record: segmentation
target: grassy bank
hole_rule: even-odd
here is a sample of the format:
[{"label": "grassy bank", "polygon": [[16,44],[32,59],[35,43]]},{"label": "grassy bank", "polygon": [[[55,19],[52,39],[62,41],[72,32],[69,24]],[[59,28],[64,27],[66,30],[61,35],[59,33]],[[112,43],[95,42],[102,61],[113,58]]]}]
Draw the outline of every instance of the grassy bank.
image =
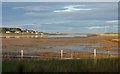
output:
[{"label": "grassy bank", "polygon": [[87,59],[71,60],[25,60],[23,59],[24,60],[12,59],[3,59],[3,63],[2,68],[3,72],[118,72],[118,68],[120,61],[120,59],[110,58],[112,59],[96,59],[98,60],[91,59]]}]

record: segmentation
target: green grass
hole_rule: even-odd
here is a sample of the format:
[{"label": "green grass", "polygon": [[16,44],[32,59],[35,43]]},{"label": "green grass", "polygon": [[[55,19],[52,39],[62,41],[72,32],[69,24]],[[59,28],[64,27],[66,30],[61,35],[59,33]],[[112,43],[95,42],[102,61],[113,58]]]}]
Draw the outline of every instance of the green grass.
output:
[{"label": "green grass", "polygon": [[2,63],[3,64],[2,67],[3,72],[118,72],[118,67],[120,60],[120,59],[97,59],[97,61],[92,59],[87,59],[71,60],[31,60],[33,59],[29,60],[21,60],[11,59],[7,60],[9,59],[4,59]]}]

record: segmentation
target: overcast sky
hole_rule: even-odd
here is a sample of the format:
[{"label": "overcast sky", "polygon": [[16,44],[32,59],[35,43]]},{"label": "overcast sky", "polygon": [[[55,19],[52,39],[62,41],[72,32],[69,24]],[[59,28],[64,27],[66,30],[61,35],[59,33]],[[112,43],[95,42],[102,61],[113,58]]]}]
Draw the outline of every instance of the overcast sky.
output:
[{"label": "overcast sky", "polygon": [[120,0],[0,0],[3,2],[118,2]]},{"label": "overcast sky", "polygon": [[3,25],[3,27],[18,27],[24,29],[32,29],[37,31],[52,32],[105,32],[105,27],[107,32],[114,32],[118,31],[118,10],[118,3],[116,2],[4,2],[2,6],[3,10],[2,11],[3,21],[2,19]]}]

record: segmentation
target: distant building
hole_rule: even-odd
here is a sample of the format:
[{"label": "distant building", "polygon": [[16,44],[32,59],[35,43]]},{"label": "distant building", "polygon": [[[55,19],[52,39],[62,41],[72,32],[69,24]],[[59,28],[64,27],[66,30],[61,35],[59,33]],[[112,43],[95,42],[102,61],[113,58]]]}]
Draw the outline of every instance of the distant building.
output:
[{"label": "distant building", "polygon": [[31,34],[34,34],[34,32],[31,32]]},{"label": "distant building", "polygon": [[15,33],[20,33],[20,31],[15,31]]},{"label": "distant building", "polygon": [[28,29],[26,32],[29,33]]},{"label": "distant building", "polygon": [[10,31],[6,31],[7,34],[12,32],[10,32]]},{"label": "distant building", "polygon": [[44,37],[44,33],[41,33],[41,37]]},{"label": "distant building", "polygon": [[22,32],[27,33],[35,34],[34,33],[36,32],[32,30],[27,30],[27,29]]},{"label": "distant building", "polygon": [[38,32],[35,32],[35,34],[38,34]]}]

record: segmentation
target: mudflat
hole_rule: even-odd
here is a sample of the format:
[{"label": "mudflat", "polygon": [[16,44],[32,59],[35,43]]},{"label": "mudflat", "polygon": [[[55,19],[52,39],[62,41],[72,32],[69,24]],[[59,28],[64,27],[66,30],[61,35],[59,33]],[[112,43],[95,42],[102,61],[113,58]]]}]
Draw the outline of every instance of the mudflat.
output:
[{"label": "mudflat", "polygon": [[[13,54],[20,55],[20,50],[24,50],[24,54],[27,55],[44,56],[42,57],[49,56],[60,56],[60,50],[64,50],[64,57],[69,58],[67,57],[80,58],[93,58],[93,49],[96,49],[98,51],[97,56],[98,58],[105,57],[103,58],[108,57],[118,57],[118,54],[115,53],[118,53],[118,48],[119,50],[118,43],[120,42],[112,41],[112,39],[118,39],[118,36],[89,36],[87,37],[70,37],[54,38],[2,38],[2,45],[3,55],[9,54]],[[78,48],[79,47],[81,48]]]}]

